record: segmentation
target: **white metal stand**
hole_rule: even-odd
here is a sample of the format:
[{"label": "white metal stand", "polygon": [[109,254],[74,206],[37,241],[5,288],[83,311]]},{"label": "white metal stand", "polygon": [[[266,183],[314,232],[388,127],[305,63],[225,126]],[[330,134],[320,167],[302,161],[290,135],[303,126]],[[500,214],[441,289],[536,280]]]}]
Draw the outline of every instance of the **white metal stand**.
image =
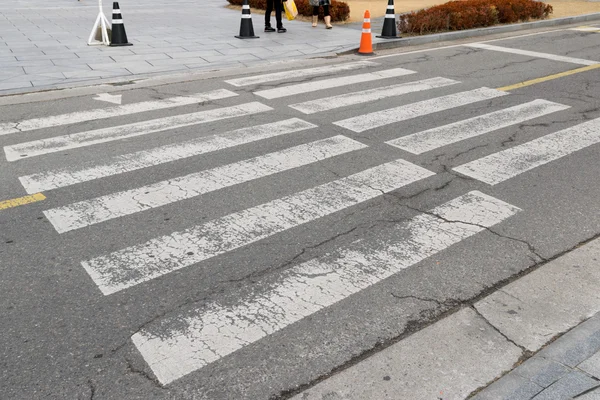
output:
[{"label": "white metal stand", "polygon": [[[103,11],[102,4],[102,0],[99,0],[99,13],[89,38],[88,41],[88,45],[110,45],[110,42],[108,34],[108,28],[107,28],[110,24],[105,15]],[[101,41],[95,39],[97,32],[100,27],[101,31]]]}]

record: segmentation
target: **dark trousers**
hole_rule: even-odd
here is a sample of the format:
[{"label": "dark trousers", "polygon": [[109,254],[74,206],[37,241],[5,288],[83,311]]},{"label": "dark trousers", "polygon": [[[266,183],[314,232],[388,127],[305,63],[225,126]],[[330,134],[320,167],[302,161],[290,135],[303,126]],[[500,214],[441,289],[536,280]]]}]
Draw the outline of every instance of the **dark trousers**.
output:
[{"label": "dark trousers", "polygon": [[271,27],[270,20],[271,13],[275,8],[275,15],[277,24],[277,28],[282,27],[282,13],[283,5],[282,0],[266,0],[265,21],[265,27]]},{"label": "dark trousers", "polygon": [[[323,5],[324,15],[325,16],[330,16],[329,7],[329,5]],[[319,6],[313,6],[313,16],[317,16],[319,13]]]}]

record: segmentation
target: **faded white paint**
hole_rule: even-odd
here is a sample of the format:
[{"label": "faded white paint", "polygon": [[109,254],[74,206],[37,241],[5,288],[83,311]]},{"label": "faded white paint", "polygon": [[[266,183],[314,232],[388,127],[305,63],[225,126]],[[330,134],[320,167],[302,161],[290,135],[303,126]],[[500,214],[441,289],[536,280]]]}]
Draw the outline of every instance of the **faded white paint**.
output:
[{"label": "faded white paint", "polygon": [[508,93],[484,87],[473,90],[447,95],[381,111],[366,114],[335,122],[334,124],[358,133],[379,127],[398,122],[434,113],[477,102],[507,95]]},{"label": "faded white paint", "polygon": [[103,163],[72,167],[68,167],[24,176],[19,178],[27,193],[33,194],[132,171],[187,158],[265,139],[315,128],[315,125],[297,118],[293,118],[285,120],[256,126],[243,128],[220,134],[213,135],[179,143],[171,144],[137,152],[113,157]]},{"label": "faded white paint", "polygon": [[36,156],[118,140],[189,126],[231,118],[245,116],[272,110],[272,108],[258,102],[253,102],[234,106],[226,107],[193,113],[162,118],[112,127],[27,142],[4,147],[5,154],[8,161],[15,161]]},{"label": "faded white paint", "polygon": [[358,173],[353,175],[222,217],[204,224],[193,227],[181,232],[177,232],[91,260],[82,262],[83,266],[105,295],[110,294],[247,245],[289,229],[372,199],[417,181],[434,175],[432,172],[403,160],[396,160]]},{"label": "faded white paint", "polygon": [[597,64],[600,62],[589,60],[576,58],[532,51],[525,50],[513,48],[503,47],[488,44],[480,43],[473,43],[469,44],[465,44],[465,46],[493,51],[508,53],[527,56],[531,57],[576,64],[587,65],[592,65]]},{"label": "faded white paint", "polygon": [[422,214],[397,227],[383,238],[361,240],[325,256],[295,266],[283,272],[275,284],[267,284],[268,289],[247,296],[231,307],[225,307],[215,302],[183,315],[176,315],[160,322],[160,328],[153,332],[145,329],[133,335],[132,340],[161,383],[167,384],[286,327],[324,308],[328,307],[397,273],[485,229],[499,223],[518,212],[518,208],[482,193],[474,191],[433,209],[431,214]]},{"label": "faded white paint", "polygon": [[338,77],[320,80],[311,82],[296,84],[270,89],[256,91],[254,94],[269,99],[274,99],[306,93],[310,93],[315,91],[345,86],[384,79],[399,77],[416,73],[417,72],[399,68],[384,70],[376,72]]},{"label": "faded white paint", "polygon": [[530,102],[446,125],[409,135],[386,142],[388,144],[415,154],[420,154],[451,144],[514,125],[552,113],[571,108],[568,106],[540,99]]},{"label": "faded white paint", "polygon": [[96,97],[92,98],[95,100],[107,102],[119,105],[121,105],[122,101],[122,96],[121,94],[117,95],[112,95],[109,93],[101,93],[96,96]]},{"label": "faded white paint", "polygon": [[78,123],[83,122],[129,115],[144,112],[160,110],[193,104],[201,102],[222,99],[237,96],[237,94],[228,90],[222,89],[192,95],[184,97],[177,97],[160,100],[136,103],[107,108],[75,112],[59,115],[33,119],[22,121],[18,123],[0,123],[0,136],[9,134]]},{"label": "faded white paint", "polygon": [[399,96],[405,94],[433,89],[460,83],[454,80],[438,77],[434,78],[405,83],[357,92],[334,96],[295,104],[288,106],[305,114],[311,114],[348,106],[380,100],[390,97]]},{"label": "faded white paint", "polygon": [[368,147],[343,135],[333,137],[305,144],[246,160],[132,189],[99,197],[44,211],[45,215],[59,233],[63,233],[113,219],[155,208],[238,184],[261,178],[353,151]]},{"label": "faded white paint", "polygon": [[596,33],[600,32],[600,27],[586,26],[581,26],[583,27],[573,28],[569,29],[572,30],[577,31],[588,32]]},{"label": "faded white paint", "polygon": [[332,74],[377,66],[380,64],[369,61],[361,61],[349,63],[323,66],[319,67],[302,69],[257,75],[227,80],[225,82],[237,87],[253,85],[292,79],[298,79],[313,76]]},{"label": "faded white paint", "polygon": [[534,140],[456,167],[454,171],[492,185],[497,184],[525,172],[555,160],[592,145],[600,143],[600,117],[549,135]]}]

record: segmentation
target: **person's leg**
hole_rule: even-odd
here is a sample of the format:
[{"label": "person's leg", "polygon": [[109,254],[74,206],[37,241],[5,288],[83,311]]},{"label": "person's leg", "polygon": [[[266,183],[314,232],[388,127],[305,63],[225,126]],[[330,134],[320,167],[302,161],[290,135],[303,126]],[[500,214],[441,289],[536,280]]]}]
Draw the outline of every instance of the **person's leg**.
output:
[{"label": "person's leg", "polygon": [[266,0],[265,20],[265,30],[266,32],[268,27],[269,28],[271,27],[270,20],[271,13],[273,9],[273,1],[275,0]]},{"label": "person's leg", "polygon": [[329,5],[323,5],[324,13],[324,20],[326,25],[326,29],[331,29],[332,27],[331,22],[331,18],[329,10]]},{"label": "person's leg", "polygon": [[316,27],[318,22],[318,20],[319,6],[313,6],[312,21],[312,27]]},{"label": "person's leg", "polygon": [[286,31],[282,24],[282,15],[283,5],[282,0],[273,0],[274,2],[275,13],[276,17],[277,25],[278,32],[282,33]]}]

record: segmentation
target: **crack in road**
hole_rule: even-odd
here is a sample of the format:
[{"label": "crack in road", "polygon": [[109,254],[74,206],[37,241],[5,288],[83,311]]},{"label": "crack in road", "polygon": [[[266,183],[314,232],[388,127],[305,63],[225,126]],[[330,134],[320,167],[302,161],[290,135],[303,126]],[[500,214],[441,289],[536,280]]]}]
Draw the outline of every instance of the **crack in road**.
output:
[{"label": "crack in road", "polygon": [[96,387],[94,383],[90,378],[87,383],[88,383],[90,390],[90,400],[93,400],[95,396],[96,392]]},{"label": "crack in road", "polygon": [[502,238],[518,242],[526,245],[529,251],[537,257],[542,261],[547,261],[548,259],[539,254],[534,245],[525,240],[505,235],[495,231],[490,227],[475,223],[467,221],[459,220],[450,220],[429,210],[422,210],[418,208],[406,205],[404,206],[412,210],[426,214],[440,219],[447,223],[460,223],[464,224],[478,227],[495,235]]},{"label": "crack in road", "polygon": [[443,301],[438,300],[434,298],[427,298],[421,297],[414,295],[407,295],[401,296],[396,294],[392,292],[391,296],[399,300],[412,299],[418,300],[424,302],[431,302],[435,303],[439,307],[451,307],[459,305],[461,303],[460,300],[450,299]]},{"label": "crack in road", "polygon": [[[572,247],[543,261],[535,263],[519,273],[500,281],[465,300],[457,301],[457,306],[433,316],[420,313],[420,318],[407,321],[406,327],[401,334],[384,342],[377,343],[370,349],[365,350],[346,362],[321,375],[309,382],[296,387],[280,391],[280,393],[271,396],[269,400],[286,400],[299,393],[340,372],[349,368],[376,353],[396,343],[438,321],[456,312],[465,306],[472,307],[479,300],[498,290],[515,280],[536,270],[541,266],[595,239],[600,238],[600,233],[597,233]],[[512,341],[499,331],[499,333],[522,350],[522,355],[515,364],[516,365],[522,362],[533,354],[529,350],[525,349]],[[438,304],[439,300],[428,298],[420,298],[424,301],[430,301]],[[486,322],[495,329],[498,330],[492,325],[482,316]],[[476,309],[475,311],[479,316],[480,314]],[[406,296],[416,298],[416,296]]]},{"label": "crack in road", "polygon": [[[297,78],[293,78],[280,81],[271,81],[253,85],[253,88],[241,88],[248,93],[252,93],[252,92],[283,87],[290,85],[302,84],[317,81],[323,78],[327,78],[331,76],[335,77],[338,76],[334,71],[329,74],[325,74],[310,76],[306,76]],[[287,71],[289,72],[293,74],[293,71]]]},{"label": "crack in road", "polygon": [[151,382],[154,386],[163,390],[167,389],[155,378],[151,376],[143,370],[138,369],[134,367],[132,361],[127,358],[124,358],[125,361],[127,366],[127,371],[130,373],[138,375],[142,377]]},{"label": "crack in road", "polygon": [[320,247],[339,238],[350,234],[360,228],[360,224],[348,230],[337,234],[316,244],[305,247],[302,250],[285,262],[275,267],[268,268],[252,273],[240,278],[227,280],[218,282],[219,283],[237,283],[249,280],[258,279],[277,271],[282,270],[291,265],[297,260],[303,256],[306,252]]},{"label": "crack in road", "polygon": [[471,309],[491,327],[495,331],[499,334],[506,340],[521,350],[521,354],[520,361],[522,357],[529,358],[534,353],[532,352],[516,342],[505,334],[497,327],[493,324],[482,314],[479,311],[474,304],[469,307]]}]

